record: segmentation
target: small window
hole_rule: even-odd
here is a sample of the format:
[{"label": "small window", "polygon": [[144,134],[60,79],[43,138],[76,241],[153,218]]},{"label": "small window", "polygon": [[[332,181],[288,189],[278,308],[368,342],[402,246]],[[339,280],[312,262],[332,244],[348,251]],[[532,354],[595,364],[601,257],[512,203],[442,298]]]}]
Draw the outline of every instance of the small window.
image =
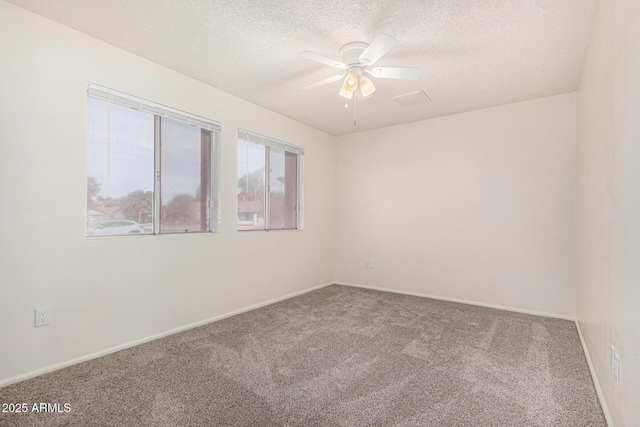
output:
[{"label": "small window", "polygon": [[218,231],[219,226],[217,180],[215,176],[217,172],[219,125],[215,122],[95,85],[89,85],[88,96],[88,166],[87,189],[87,236],[182,233]]},{"label": "small window", "polygon": [[238,230],[269,230],[302,229],[302,173],[304,152],[302,148],[243,130],[239,130],[238,149]]}]

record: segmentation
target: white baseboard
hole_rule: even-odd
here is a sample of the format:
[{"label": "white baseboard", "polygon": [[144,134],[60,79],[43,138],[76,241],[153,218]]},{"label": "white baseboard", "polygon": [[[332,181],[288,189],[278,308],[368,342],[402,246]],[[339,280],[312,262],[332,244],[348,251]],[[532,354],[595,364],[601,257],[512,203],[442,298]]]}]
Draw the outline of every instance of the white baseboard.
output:
[{"label": "white baseboard", "polygon": [[582,347],[585,354],[591,375],[596,391],[601,406],[607,423],[609,427],[613,427],[613,422],[600,385],[595,369],[591,360],[589,352],[581,330],[579,322],[576,319],[576,326]]},{"label": "white baseboard", "polygon": [[497,309],[515,312],[565,320],[574,321],[575,323],[575,317],[543,312],[504,306],[498,305],[458,299],[432,295],[422,293],[412,292],[386,288],[375,287],[366,285],[362,285],[344,282],[335,282],[335,284],[359,288],[369,289],[373,290],[420,297],[452,302]]},{"label": "white baseboard", "polygon": [[120,345],[58,363],[9,378],[0,380],[0,387],[2,387],[19,382],[47,373],[103,356],[148,342],[191,329],[229,317],[256,309],[320,289],[335,283],[329,282],[314,287],[292,293],[260,303],[197,322],[140,339],[128,342]]}]

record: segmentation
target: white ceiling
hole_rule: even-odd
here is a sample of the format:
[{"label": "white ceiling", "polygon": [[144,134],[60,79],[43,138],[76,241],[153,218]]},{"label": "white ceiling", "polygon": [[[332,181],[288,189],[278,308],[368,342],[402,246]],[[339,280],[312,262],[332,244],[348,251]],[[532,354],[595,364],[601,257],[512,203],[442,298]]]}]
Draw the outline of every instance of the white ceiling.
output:
[{"label": "white ceiling", "polygon": [[[7,0],[12,3],[274,111],[335,135],[388,126],[530,99],[575,91],[597,0],[316,0],[312,1],[294,0]],[[338,60],[341,45],[354,41],[371,42],[380,33],[391,35],[400,42],[375,65],[417,67],[423,70],[420,80],[412,82],[375,78],[377,90],[371,98],[358,103],[358,124],[353,127],[353,110],[344,108],[344,98],[338,97],[339,81],[312,91],[304,91],[301,87],[336,74],[339,70],[301,58],[298,53],[309,50]],[[423,89],[432,100],[426,104],[401,107],[391,97]]]}]

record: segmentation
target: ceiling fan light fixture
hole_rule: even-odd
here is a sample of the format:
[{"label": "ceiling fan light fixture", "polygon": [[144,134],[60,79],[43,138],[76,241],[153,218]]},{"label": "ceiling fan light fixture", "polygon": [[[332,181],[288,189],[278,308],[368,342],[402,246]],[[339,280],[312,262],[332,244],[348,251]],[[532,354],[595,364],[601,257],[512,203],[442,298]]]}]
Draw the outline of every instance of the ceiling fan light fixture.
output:
[{"label": "ceiling fan light fixture", "polygon": [[354,92],[349,90],[345,88],[346,84],[346,81],[344,85],[343,83],[343,87],[340,90],[339,95],[347,99],[351,99],[353,95]]},{"label": "ceiling fan light fixture", "polygon": [[360,88],[362,95],[366,97],[372,94],[376,89],[374,85],[373,86],[373,82],[366,77],[362,77],[360,80]]},{"label": "ceiling fan light fixture", "polygon": [[353,95],[357,88],[358,76],[354,72],[350,72],[344,80],[343,84],[339,93],[343,98],[351,99]]},{"label": "ceiling fan light fixture", "polygon": [[353,92],[357,89],[358,83],[358,75],[354,72],[350,72],[347,76],[345,80],[345,84],[347,89],[352,92]]}]

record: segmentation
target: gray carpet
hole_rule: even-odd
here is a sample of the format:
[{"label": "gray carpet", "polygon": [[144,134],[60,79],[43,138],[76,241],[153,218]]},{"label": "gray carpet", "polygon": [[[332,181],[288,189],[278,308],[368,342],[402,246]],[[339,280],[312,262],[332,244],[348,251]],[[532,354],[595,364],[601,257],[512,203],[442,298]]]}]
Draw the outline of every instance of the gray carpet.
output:
[{"label": "gray carpet", "polygon": [[333,285],[304,295],[0,389],[0,403],[23,402],[71,403],[71,413],[0,414],[0,424],[15,426],[199,426],[569,426],[606,426],[574,323],[565,321],[447,302]]}]

